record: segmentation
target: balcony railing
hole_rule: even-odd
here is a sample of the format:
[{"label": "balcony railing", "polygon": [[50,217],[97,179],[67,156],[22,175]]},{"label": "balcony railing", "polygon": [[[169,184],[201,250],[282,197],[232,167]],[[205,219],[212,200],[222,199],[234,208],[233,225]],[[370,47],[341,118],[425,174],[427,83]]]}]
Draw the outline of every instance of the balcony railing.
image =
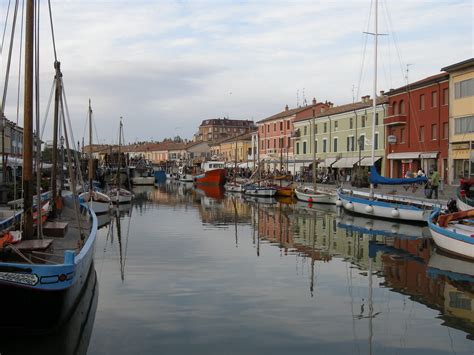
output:
[{"label": "balcony railing", "polygon": [[404,114],[395,114],[397,115],[392,115],[385,118],[384,119],[384,124],[388,126],[403,125],[405,125],[407,122],[407,116]]}]

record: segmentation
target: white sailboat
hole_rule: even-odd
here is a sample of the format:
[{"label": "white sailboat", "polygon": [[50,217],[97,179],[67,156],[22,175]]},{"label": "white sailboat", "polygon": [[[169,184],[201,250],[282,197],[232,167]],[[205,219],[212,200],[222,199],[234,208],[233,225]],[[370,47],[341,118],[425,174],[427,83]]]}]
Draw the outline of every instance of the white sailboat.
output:
[{"label": "white sailboat", "polygon": [[404,184],[421,183],[427,178],[399,179],[390,179],[379,176],[374,166],[375,158],[375,123],[377,100],[377,64],[378,28],[378,1],[375,1],[375,33],[373,34],[375,39],[374,62],[374,92],[373,105],[371,158],[372,164],[370,178],[370,193],[344,190],[342,188],[337,191],[338,200],[336,201],[336,205],[341,206],[347,211],[369,216],[374,217],[425,223],[432,209],[435,204],[427,202],[421,199],[405,198],[389,195],[374,194],[374,183],[381,184]]},{"label": "white sailboat", "polygon": [[94,171],[93,167],[92,148],[92,112],[90,98],[89,101],[89,144],[90,148],[89,157],[89,165],[88,169],[89,177],[89,190],[79,195],[81,200],[87,202],[92,210],[97,214],[108,213],[110,208],[111,203],[111,199],[107,195],[103,193],[98,191],[94,191],[93,184]]}]

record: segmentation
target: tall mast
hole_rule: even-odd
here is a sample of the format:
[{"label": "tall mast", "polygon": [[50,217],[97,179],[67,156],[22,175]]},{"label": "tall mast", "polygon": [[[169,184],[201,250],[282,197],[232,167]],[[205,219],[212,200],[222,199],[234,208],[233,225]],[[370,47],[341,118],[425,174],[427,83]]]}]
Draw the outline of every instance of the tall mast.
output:
[{"label": "tall mast", "polygon": [[[375,30],[374,37],[375,43],[374,41],[375,46],[374,55],[374,79],[373,106],[372,129],[372,142],[371,161],[373,166],[375,162],[375,139],[376,117],[377,95],[377,61],[378,39],[378,0],[375,0]],[[370,185],[370,196],[372,197],[374,193],[374,187],[372,182]]]},{"label": "tall mast", "polygon": [[89,98],[89,111],[88,109],[89,117],[89,148],[90,146],[89,155],[89,184],[89,190],[90,194],[89,198],[91,202],[92,200],[92,193],[93,189],[92,185],[93,181],[93,170],[92,149],[92,116],[91,101]]},{"label": "tall mast", "polygon": [[120,187],[120,177],[121,159],[121,146],[122,128],[123,127],[122,120],[122,115],[120,118],[119,135],[118,154],[118,162],[116,179],[117,189],[121,188]]},{"label": "tall mast", "polygon": [[312,173],[313,185],[313,189],[315,193],[316,191],[316,155],[315,136],[315,110],[313,107],[312,114],[313,112],[312,129],[312,138],[313,156]]},{"label": "tall mast", "polygon": [[25,53],[24,106],[24,132],[23,155],[23,178],[24,200],[23,204],[24,212],[24,222],[23,239],[32,239],[34,231],[33,226],[33,215],[32,211],[33,203],[32,187],[33,183],[33,163],[32,159],[33,155],[33,70],[34,52],[33,48],[34,42],[34,0],[27,0],[26,5],[25,40]]},{"label": "tall mast", "polygon": [[52,161],[51,183],[52,185],[52,215],[55,216],[56,212],[57,183],[57,176],[58,154],[58,133],[59,111],[59,103],[61,96],[62,91],[61,88],[61,81],[60,62],[55,60],[54,67],[56,72],[55,79],[55,98],[54,107],[53,130],[53,138]]}]

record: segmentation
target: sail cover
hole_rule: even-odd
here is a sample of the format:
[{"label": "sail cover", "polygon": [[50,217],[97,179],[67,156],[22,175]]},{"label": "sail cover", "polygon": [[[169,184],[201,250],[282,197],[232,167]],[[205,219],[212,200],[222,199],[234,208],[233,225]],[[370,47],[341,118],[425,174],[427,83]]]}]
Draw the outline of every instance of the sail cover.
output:
[{"label": "sail cover", "polygon": [[370,183],[375,184],[399,185],[408,184],[415,184],[413,183],[421,184],[425,183],[428,181],[427,177],[405,178],[387,178],[380,175],[378,173],[375,167],[371,165],[370,172],[370,178],[369,176]]}]

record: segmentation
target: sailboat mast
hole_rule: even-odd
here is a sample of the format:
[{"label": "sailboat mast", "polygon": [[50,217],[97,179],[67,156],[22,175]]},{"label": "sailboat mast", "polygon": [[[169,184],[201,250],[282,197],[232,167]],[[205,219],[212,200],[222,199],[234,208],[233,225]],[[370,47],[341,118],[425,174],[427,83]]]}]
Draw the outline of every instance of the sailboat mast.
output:
[{"label": "sailboat mast", "polygon": [[[377,61],[378,57],[377,53],[378,47],[378,0],[375,0],[375,28],[374,37],[375,43],[374,41],[375,46],[374,55],[374,79],[373,106],[372,129],[372,142],[371,161],[373,167],[375,160],[375,140],[376,118],[377,94]],[[374,192],[374,187],[372,182],[370,185],[370,195],[373,196]]]},{"label": "sailboat mast", "polygon": [[34,231],[33,226],[33,215],[32,211],[33,203],[33,160],[32,162],[33,154],[33,80],[34,42],[34,0],[28,0],[26,3],[25,41],[25,51],[24,108],[24,131],[23,154],[23,178],[24,200],[23,204],[24,212],[24,222],[23,239],[32,239]]},{"label": "sailboat mast", "polygon": [[92,193],[93,189],[92,185],[93,181],[93,170],[92,149],[92,116],[91,101],[89,98],[89,148],[90,146],[89,155],[89,166],[88,170],[89,184],[89,188],[90,195],[89,197],[91,201],[92,199]]},{"label": "sailboat mast", "polygon": [[313,111],[312,130],[312,140],[313,154],[312,173],[313,186],[314,194],[316,191],[316,155],[315,136],[315,110],[313,107]]},{"label": "sailboat mast", "polygon": [[122,129],[123,125],[122,124],[122,117],[120,117],[119,137],[118,152],[118,162],[116,179],[117,189],[120,189],[120,177],[121,159],[121,145]]},{"label": "sailboat mast", "polygon": [[52,161],[51,183],[52,195],[52,215],[54,216],[56,213],[57,181],[57,176],[58,154],[58,133],[59,111],[59,103],[61,96],[62,89],[61,88],[61,81],[60,62],[55,60],[54,67],[56,72],[55,79],[55,96],[54,107],[53,130],[53,138]]}]

